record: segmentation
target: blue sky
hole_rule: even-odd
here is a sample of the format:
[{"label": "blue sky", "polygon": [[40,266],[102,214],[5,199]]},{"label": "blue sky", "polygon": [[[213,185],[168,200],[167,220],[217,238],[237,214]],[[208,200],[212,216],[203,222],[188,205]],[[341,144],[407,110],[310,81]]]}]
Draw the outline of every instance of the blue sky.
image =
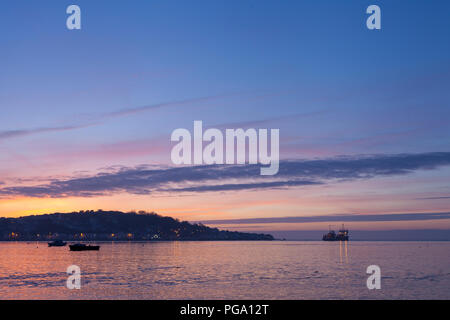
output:
[{"label": "blue sky", "polygon": [[[83,30],[71,32],[65,28],[65,8],[72,2],[58,1],[33,2],[25,1],[9,1],[3,5],[1,18],[2,40],[6,45],[0,57],[4,64],[2,75],[2,96],[13,99],[19,95],[35,99],[35,103],[7,101],[6,107],[13,116],[11,126],[19,126],[16,116],[26,110],[34,116],[19,120],[24,126],[70,118],[77,113],[101,112],[167,101],[238,92],[266,92],[302,89],[315,97],[324,94],[337,94],[347,91],[372,88],[356,101],[337,106],[347,114],[361,109],[374,107],[371,97],[380,95],[379,91],[409,79],[429,77],[448,71],[449,42],[447,41],[449,26],[447,14],[450,5],[443,0],[430,6],[426,1],[410,1],[406,4],[398,1],[380,1],[383,27],[381,31],[368,31],[365,25],[367,1],[348,1],[340,3],[333,1],[196,1],[192,4],[178,1],[135,1],[132,6],[118,1],[112,3],[104,1],[77,1],[83,13]],[[308,97],[293,94],[280,97],[280,104],[255,102],[242,115],[242,105],[234,103],[211,106],[216,117],[253,118],[257,112],[263,117],[281,113],[297,112],[302,98],[307,101]],[[315,108],[305,102],[301,109]]]}]

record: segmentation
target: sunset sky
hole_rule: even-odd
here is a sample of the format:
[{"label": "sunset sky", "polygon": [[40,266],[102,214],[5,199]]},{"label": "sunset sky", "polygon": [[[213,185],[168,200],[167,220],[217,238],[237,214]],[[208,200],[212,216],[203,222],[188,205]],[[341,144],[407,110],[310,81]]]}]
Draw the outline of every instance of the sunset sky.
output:
[{"label": "sunset sky", "polygon": [[[111,210],[148,210],[190,221],[200,221],[237,230],[327,230],[329,224],[346,223],[352,230],[428,229],[450,229],[450,18],[450,1],[433,1],[433,7],[426,1],[259,1],[253,0],[209,1],[133,1],[133,6],[121,1],[19,1],[3,1],[0,7],[0,217],[15,217],[36,214],[96,209]],[[170,159],[172,131],[178,128],[193,130],[193,120],[201,120],[207,128],[280,128],[280,170],[277,176],[259,176],[259,166],[174,166]],[[367,30],[365,8],[376,3],[382,8],[382,30]],[[71,4],[78,4],[82,11],[82,30],[66,29],[66,7]]]}]

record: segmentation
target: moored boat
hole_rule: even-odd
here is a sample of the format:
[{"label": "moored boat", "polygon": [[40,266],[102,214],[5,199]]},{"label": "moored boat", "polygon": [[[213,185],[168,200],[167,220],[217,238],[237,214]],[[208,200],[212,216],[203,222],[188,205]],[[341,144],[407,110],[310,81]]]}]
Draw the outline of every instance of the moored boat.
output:
[{"label": "moored boat", "polygon": [[98,251],[100,248],[100,246],[88,245],[79,243],[75,243],[77,244],[69,245],[70,251]]},{"label": "moored boat", "polygon": [[349,239],[349,232],[347,228],[346,230],[343,224],[342,227],[336,235],[335,231],[330,229],[328,233],[323,235],[322,241],[348,241]]},{"label": "moored boat", "polygon": [[61,240],[54,240],[56,241],[49,242],[48,245],[50,247],[62,247],[67,245],[67,243]]}]

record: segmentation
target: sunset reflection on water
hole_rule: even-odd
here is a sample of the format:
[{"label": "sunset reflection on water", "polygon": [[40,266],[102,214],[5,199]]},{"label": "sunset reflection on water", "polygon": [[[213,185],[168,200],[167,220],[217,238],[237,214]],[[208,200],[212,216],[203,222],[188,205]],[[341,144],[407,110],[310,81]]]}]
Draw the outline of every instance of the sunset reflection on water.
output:
[{"label": "sunset reflection on water", "polygon": [[[70,252],[67,247],[48,248],[46,243],[29,243],[7,242],[0,243],[0,299],[369,299],[373,298],[426,299],[450,299],[449,242],[337,242],[331,243],[315,242],[275,241],[271,242],[203,242],[101,243],[100,252]],[[365,272],[367,265],[378,264],[382,271],[382,290],[369,290],[365,284],[368,276]],[[66,288],[66,268],[71,265],[80,266],[82,275],[82,285],[80,290],[70,290]]]}]

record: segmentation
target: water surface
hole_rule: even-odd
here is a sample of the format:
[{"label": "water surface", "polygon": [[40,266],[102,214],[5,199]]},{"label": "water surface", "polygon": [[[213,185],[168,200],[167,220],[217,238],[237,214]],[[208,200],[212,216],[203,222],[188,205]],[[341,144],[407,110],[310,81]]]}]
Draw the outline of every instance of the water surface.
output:
[{"label": "water surface", "polygon": [[[142,243],[101,243],[100,252],[70,252],[68,247],[48,248],[46,243],[22,243],[0,242],[0,299],[450,299],[450,242],[355,242],[341,243],[281,241],[268,242],[164,242]],[[66,288],[66,268],[71,265],[80,266],[82,274],[82,286],[80,290],[70,290]],[[381,290],[368,290],[366,284],[367,277],[366,268],[370,265],[380,265],[382,275]]]}]

